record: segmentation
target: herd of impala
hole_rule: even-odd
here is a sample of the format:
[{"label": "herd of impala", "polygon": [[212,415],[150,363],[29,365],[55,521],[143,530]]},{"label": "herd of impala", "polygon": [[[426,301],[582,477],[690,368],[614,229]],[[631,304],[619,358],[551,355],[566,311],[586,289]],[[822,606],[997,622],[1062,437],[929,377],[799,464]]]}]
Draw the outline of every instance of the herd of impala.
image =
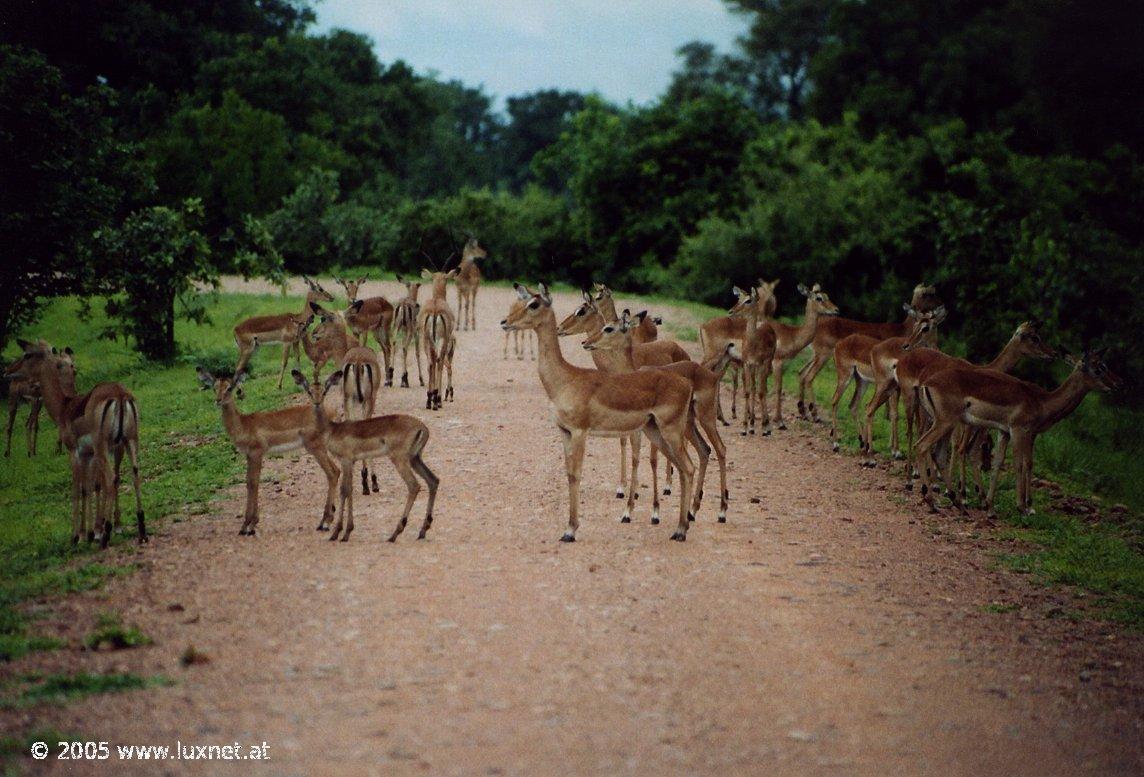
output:
[{"label": "herd of impala", "polygon": [[[806,421],[819,421],[812,382],[832,358],[837,381],[831,404],[830,437],[838,451],[838,406],[850,382],[855,384],[849,407],[866,465],[873,463],[873,417],[888,402],[893,458],[906,458],[898,438],[899,400],[907,423],[907,488],[920,475],[922,501],[936,511],[934,478],[939,476],[954,506],[965,512],[967,483],[971,475],[992,517],[998,476],[1008,446],[1013,448],[1018,508],[1030,512],[1033,446],[1036,436],[1069,414],[1091,389],[1112,390],[1121,384],[1096,351],[1073,357],[1046,344],[1035,321],[1022,323],[992,361],[978,366],[937,350],[936,333],[947,314],[933,286],[917,285],[901,322],[871,323],[845,319],[821,287],[797,287],[806,301],[801,322],[794,326],[775,320],[777,282],[760,281],[747,291],[734,286],[737,301],[727,315],[705,322],[698,333],[703,359],[696,363],[677,342],[659,338],[658,319],[617,309],[611,291],[601,283],[582,293],[582,303],[559,323],[548,287],[514,284],[517,296],[502,323],[505,359],[512,336],[516,358],[533,357],[563,441],[569,496],[569,521],[561,541],[574,542],[579,523],[579,486],[588,436],[618,437],[620,444],[618,499],[627,497],[621,521],[630,522],[637,497],[641,439],[648,438],[652,478],[652,524],[660,523],[659,454],[666,459],[665,495],[671,494],[673,468],[679,475],[679,513],[672,540],[683,541],[700,508],[708,463],[714,452],[720,475],[718,523],[725,522],[728,506],[726,446],[718,428],[728,425],[719,393],[730,371],[730,415],[736,419],[741,385],[743,435],[772,434],[767,383],[775,375],[773,425],[784,430],[782,379],[784,364],[809,347],[812,356],[799,373],[798,415]],[[439,480],[421,458],[430,437],[426,424],[411,415],[374,415],[381,386],[393,386],[397,350],[401,350],[401,387],[409,387],[408,358],[411,345],[429,411],[454,398],[453,370],[458,330],[476,329],[475,301],[481,277],[476,261],[488,255],[475,238],[467,240],[455,270],[422,270],[433,289],[429,300],[418,301],[421,283],[400,279],[407,293],[395,306],[383,297],[359,298],[364,278],[337,281],[349,301],[344,311],[322,306],[336,298],[316,281],[303,277],[308,289],[302,312],[249,318],[234,328],[238,359],[233,375],[217,376],[200,367],[197,376],[213,392],[227,436],[247,460],[245,515],[239,534],[254,535],[259,521],[258,494],[264,456],[305,449],[318,463],[327,481],[320,529],[345,542],[353,530],[353,492],[357,465],[363,494],[379,491],[373,460],[386,456],[405,482],[408,498],[389,542],[400,536],[424,481],[429,497],[419,539],[430,529]],[[76,392],[74,353],[40,342],[19,341],[24,354],[4,372],[9,385],[8,457],[18,403],[29,402],[28,455],[34,455],[40,408],[44,407],[59,429],[59,445],[68,451],[72,473],[72,541],[99,539],[105,547],[119,521],[120,469],[125,454],[131,463],[139,542],[147,542],[138,461],[139,410],[134,396],[119,383],[101,383],[82,395]],[[292,352],[298,365],[303,350],[313,364],[312,380],[295,368],[291,376],[310,401],[276,410],[243,414],[236,407],[253,353],[267,342],[283,345],[279,388]],[[1049,359],[1065,357],[1074,368],[1062,384],[1051,391],[1008,375],[1023,358]],[[563,357],[560,337],[581,335],[595,368],[577,367]],[[448,280],[456,282],[459,319],[445,298]],[[869,385],[876,388],[860,417],[861,402]],[[338,368],[322,382],[321,371],[327,363]]]}]

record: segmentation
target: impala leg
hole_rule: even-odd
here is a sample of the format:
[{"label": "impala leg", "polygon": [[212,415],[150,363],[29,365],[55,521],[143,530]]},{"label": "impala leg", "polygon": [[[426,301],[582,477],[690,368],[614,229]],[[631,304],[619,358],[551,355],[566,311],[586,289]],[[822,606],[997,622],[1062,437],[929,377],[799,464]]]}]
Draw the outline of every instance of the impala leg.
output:
[{"label": "impala leg", "polygon": [[1032,501],[1032,471],[1035,436],[1030,433],[1014,429],[1012,442],[1014,450],[1014,459],[1017,464],[1017,498],[1019,510],[1028,516],[1035,513]]},{"label": "impala leg", "polygon": [[[6,431],[6,445],[4,456],[9,458],[11,451],[11,438],[19,403],[19,399],[16,393],[12,391],[8,398],[8,419]],[[26,424],[28,455],[32,457],[33,445],[30,427],[31,416]]]},{"label": "impala leg", "polygon": [[395,542],[397,538],[405,529],[410,512],[420,489],[420,483],[416,477],[408,459],[393,455],[390,459],[401,478],[405,481],[407,488],[407,497],[401,518],[399,522],[388,539],[389,542]]},{"label": "impala leg", "polygon": [[[39,421],[42,408],[42,399],[36,398],[31,401],[29,413],[27,432],[27,443],[30,456],[36,456],[38,449],[38,439]],[[63,448],[62,443],[57,433],[57,454],[62,452]]]},{"label": "impala leg", "polygon": [[[853,369],[846,372],[836,366],[836,389],[831,401],[831,416],[830,437],[832,444],[832,449],[836,452],[840,449],[839,436],[837,430],[837,409],[843,395],[854,373]],[[861,439],[859,439],[859,446],[861,443]],[[861,432],[858,437],[861,438]]]},{"label": "impala leg", "polygon": [[[319,442],[315,440],[306,442],[304,447],[318,463],[326,477],[327,483],[327,488],[322,517],[319,524],[316,528],[319,531],[327,531],[335,516],[335,502],[339,489],[339,483],[341,471],[338,464],[329,454],[325,447]],[[352,470],[349,479],[345,482],[352,485]]]},{"label": "impala leg", "polygon": [[431,471],[418,454],[411,458],[411,464],[413,468],[426,482],[429,492],[425,519],[419,531],[418,539],[424,539],[433,521],[433,510],[440,479]]},{"label": "impala leg", "polygon": [[530,360],[536,360],[536,352],[535,348],[537,340],[537,336],[535,332],[531,330],[526,330],[524,334],[529,350]]},{"label": "impala leg", "polygon": [[84,489],[85,489],[84,478],[81,463],[74,453],[70,458],[72,473],[72,544],[74,545],[78,543],[82,533],[82,504],[85,498]]},{"label": "impala leg", "polygon": [[[737,398],[739,387],[741,369],[732,368],[731,414],[732,420],[737,418]],[[746,377],[745,374],[742,376],[745,384]]]},{"label": "impala leg", "polygon": [[670,461],[665,461],[665,468],[666,472],[665,479],[666,481],[664,489],[662,493],[665,495],[671,495],[672,491],[672,487],[673,467]]},{"label": "impala leg", "polygon": [[136,508],[137,532],[137,539],[140,544],[150,541],[145,526],[144,512],[142,507],[141,484],[138,456],[138,439],[129,439],[126,444],[127,454],[131,465]]},{"label": "impala leg", "polygon": [[424,388],[425,382],[422,371],[422,366],[420,342],[420,335],[415,332],[414,339],[414,349],[418,371],[419,385]]},{"label": "impala leg", "polygon": [[695,466],[685,450],[682,430],[678,426],[665,430],[652,418],[644,428],[644,432],[652,443],[661,449],[680,471],[680,511],[678,529],[672,534],[671,539],[677,541],[684,541],[689,527],[689,498],[695,470]]},{"label": "impala leg", "polygon": [[[515,333],[515,329],[513,332],[506,331],[504,336],[503,359],[506,360],[508,359],[508,349],[510,338]],[[519,348],[517,348],[517,354],[519,359]]]},{"label": "impala leg", "polygon": [[125,452],[125,445],[118,445],[114,452],[114,465],[111,491],[108,497],[111,499],[113,508],[113,526],[118,529],[121,524],[121,512],[119,502],[119,494],[121,483],[121,470],[122,462]]},{"label": "impala leg", "polygon": [[[561,542],[574,542],[576,530],[579,526],[579,487],[586,442],[586,434],[580,430],[573,431],[563,430],[564,434],[564,442],[569,499],[569,520],[567,529],[561,538]],[[629,495],[629,506],[632,501],[632,495]],[[633,484],[636,477],[633,472]]]},{"label": "impala leg", "polygon": [[807,394],[809,398],[806,404],[808,419],[815,422],[819,421],[813,388],[814,381],[829,360],[831,354],[827,353],[820,354],[815,352],[811,361],[806,364],[800,372],[800,402]]},{"label": "impala leg", "polygon": [[712,447],[719,466],[720,474],[720,507],[718,515],[718,523],[725,523],[728,505],[726,447],[718,431],[717,418],[713,407],[709,407],[699,412],[697,420]]},{"label": "impala leg", "polygon": [[641,441],[638,433],[629,436],[628,441],[630,445],[630,464],[631,472],[628,487],[627,501],[625,506],[625,510],[621,518],[622,523],[630,522],[636,500],[638,496],[638,469],[640,454]]},{"label": "impala leg", "polygon": [[[283,378],[289,358],[292,345],[286,341],[283,345],[282,361],[278,381],[277,388],[282,389]],[[300,360],[296,355],[296,366],[300,366]]]},{"label": "impala leg", "polygon": [[[866,390],[870,382],[862,378],[861,374],[856,373],[855,387],[850,403],[849,408],[853,424],[860,437],[860,449],[869,456],[873,456],[872,441],[868,436],[863,439],[864,431],[859,418],[859,409]],[[868,465],[872,464],[872,460],[868,458],[864,464]]]},{"label": "impala leg", "polygon": [[[872,427],[874,415],[878,409],[890,398],[896,385],[891,379],[887,379],[876,385],[875,392],[865,409],[865,416],[863,426],[865,439],[872,442]],[[892,431],[892,438],[891,447],[896,450],[897,446],[896,425]]]},{"label": "impala leg", "polygon": [[776,410],[775,419],[776,426],[780,430],[784,430],[787,428],[782,415],[783,369],[784,371],[785,361],[778,359],[773,360],[772,369],[775,379],[776,392],[775,403]]},{"label": "impala leg", "polygon": [[699,461],[698,468],[692,490],[693,496],[688,520],[695,520],[700,508],[703,496],[703,487],[711,453],[711,448],[699,432],[695,421],[690,421],[688,425],[688,442],[695,448]]},{"label": "impala leg", "polygon": [[995,496],[1001,468],[1002,468],[1010,437],[1008,433],[1003,431],[999,433],[998,446],[994,458],[986,500],[987,515],[991,518],[996,518],[995,501]]},{"label": "impala leg", "polygon": [[246,483],[247,493],[244,521],[239,532],[240,536],[254,535],[256,525],[258,521],[258,508],[259,486],[263,455],[261,452],[248,454],[247,463]]},{"label": "impala leg", "polygon": [[446,374],[447,376],[446,381],[445,400],[449,401],[454,401],[453,372],[453,354],[451,345],[450,352],[445,362]]},{"label": "impala leg", "polygon": [[619,484],[616,490],[616,498],[621,499],[625,497],[625,487],[628,477],[627,471],[628,469],[627,452],[629,437],[620,437],[620,458],[619,465],[620,473]]},{"label": "impala leg", "polygon": [[761,411],[763,428],[761,434],[763,436],[768,436],[772,433],[770,416],[766,401],[766,397],[771,367],[769,363],[764,363],[758,367],[756,379],[758,386],[757,390],[758,394],[757,404]]},{"label": "impala leg", "polygon": [[341,461],[341,473],[339,493],[339,504],[340,508],[337,521],[329,539],[331,541],[347,541],[353,527],[353,459]]},{"label": "impala leg", "polygon": [[649,459],[652,478],[652,507],[651,524],[659,524],[660,520],[660,504],[658,482],[658,449],[654,444],[650,446],[649,455]]},{"label": "impala leg", "polygon": [[931,465],[932,461],[931,450],[952,428],[954,422],[943,422],[942,424],[934,423],[921,437],[916,446],[917,463],[922,479],[922,486],[921,490],[922,498],[932,512],[938,512],[932,496]]}]

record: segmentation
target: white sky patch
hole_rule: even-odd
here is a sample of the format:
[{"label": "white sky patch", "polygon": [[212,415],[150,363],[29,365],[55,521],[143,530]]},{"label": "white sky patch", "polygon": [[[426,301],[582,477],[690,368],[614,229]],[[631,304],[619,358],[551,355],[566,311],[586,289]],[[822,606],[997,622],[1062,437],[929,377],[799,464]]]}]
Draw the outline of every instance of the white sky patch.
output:
[{"label": "white sky patch", "polygon": [[652,101],[663,92],[678,64],[674,50],[693,39],[712,42],[722,51],[731,51],[735,38],[746,31],[746,20],[727,11],[721,0],[437,0],[323,0],[316,5],[319,33],[338,27],[365,34],[373,40],[378,57],[386,64],[401,58],[420,72],[434,71],[444,79],[457,79],[472,87],[481,85],[501,103],[507,97],[549,87],[599,93],[618,103]]}]

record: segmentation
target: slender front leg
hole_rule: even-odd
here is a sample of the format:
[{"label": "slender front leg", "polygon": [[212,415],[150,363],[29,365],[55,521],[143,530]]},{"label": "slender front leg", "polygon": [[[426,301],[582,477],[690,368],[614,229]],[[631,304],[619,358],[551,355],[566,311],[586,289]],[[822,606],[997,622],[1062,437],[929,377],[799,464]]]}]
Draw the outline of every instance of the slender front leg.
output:
[{"label": "slender front leg", "polygon": [[73,528],[72,539],[73,545],[77,544],[82,534],[82,505],[85,498],[84,492],[85,488],[82,466],[77,456],[74,453],[71,457],[72,479],[72,524]]},{"label": "slender front leg", "polygon": [[138,458],[138,441],[130,438],[127,442],[127,451],[132,470],[133,484],[136,506],[137,530],[137,540],[140,544],[150,542],[146,529],[141,497],[141,479]]},{"label": "slender front leg", "polygon": [[341,484],[339,492],[340,509],[338,519],[330,536],[329,541],[335,541],[339,539],[347,542],[353,527],[353,459],[341,461]]},{"label": "slender front leg", "polygon": [[113,526],[118,529],[121,524],[121,514],[119,502],[119,493],[121,482],[121,466],[125,451],[125,445],[120,445],[115,448],[114,455],[114,467],[113,471],[112,486],[108,497],[112,500],[113,510]]},{"label": "slender front leg", "polygon": [[[282,361],[278,381],[277,388],[281,390],[282,386],[283,378],[288,362],[292,345],[288,342],[284,342],[283,345]],[[295,354],[296,362],[296,366],[300,366],[300,360],[296,350]],[[296,349],[298,344],[293,344]]]},{"label": "slender front leg", "polygon": [[661,429],[653,419],[643,429],[653,444],[658,446],[680,471],[680,511],[678,529],[672,534],[671,539],[677,541],[684,541],[689,527],[689,500],[695,467],[684,447],[682,430],[675,428],[668,430]]},{"label": "slender front leg", "polygon": [[625,487],[628,477],[627,472],[628,466],[627,457],[628,437],[620,437],[620,463],[619,461],[620,474],[619,484],[616,490],[616,498],[621,499],[625,497]]},{"label": "slender front leg", "polygon": [[641,441],[638,434],[632,434],[629,439],[631,450],[631,476],[628,485],[628,490],[627,501],[624,513],[621,518],[622,523],[630,523],[635,501],[638,495],[638,468],[640,456],[640,445]]},{"label": "slender front leg", "polygon": [[439,479],[420,458],[420,454],[416,454],[411,459],[411,465],[416,473],[420,475],[426,482],[429,491],[425,518],[418,535],[417,540],[424,539],[433,521],[433,511],[439,483]]},{"label": "slender front leg", "polygon": [[[11,451],[11,439],[19,402],[19,398],[15,392],[11,392],[8,398],[8,419],[6,433],[7,441],[4,456],[9,458]],[[29,436],[26,441],[28,450],[28,455],[31,456],[33,447],[32,440],[30,434],[30,423],[26,425],[26,431]],[[29,416],[29,423],[31,420],[31,416]]]},{"label": "slender front leg", "polygon": [[772,371],[775,377],[776,383],[776,389],[775,408],[776,406],[775,421],[778,429],[783,430],[787,429],[782,414],[783,371],[784,369],[785,361],[780,359],[774,359],[772,365]]},{"label": "slender front leg", "polygon": [[654,444],[649,447],[649,461],[652,474],[652,507],[651,524],[660,524],[660,504],[658,482],[658,449]]},{"label": "slender front leg", "polygon": [[248,453],[247,459],[247,471],[246,478],[247,496],[244,520],[239,532],[240,536],[253,536],[255,532],[255,527],[258,522],[258,509],[259,487],[263,456],[262,451]]},{"label": "slender front leg", "polygon": [[766,397],[768,386],[768,381],[770,374],[770,366],[768,362],[758,366],[758,372],[756,378],[758,385],[757,391],[758,395],[757,404],[761,411],[762,415],[762,436],[768,436],[772,434],[771,425],[771,421],[766,401]]},{"label": "slender front leg", "polygon": [[991,518],[996,518],[995,501],[995,495],[1000,473],[1006,453],[1010,437],[1008,433],[1003,431],[999,433],[998,447],[994,458],[986,500],[987,516]]},{"label": "slender front leg", "polygon": [[395,542],[397,538],[405,529],[410,512],[420,489],[420,484],[415,476],[409,460],[400,458],[392,455],[390,459],[401,478],[405,481],[407,488],[407,497],[400,521],[388,539],[389,542]]},{"label": "slender front leg", "polygon": [[[315,438],[305,442],[304,447],[316,460],[326,477],[327,483],[326,497],[322,516],[319,525],[315,528],[319,531],[327,531],[335,515],[335,501],[338,491],[340,476],[340,469],[337,462],[330,456],[324,445]],[[349,482],[352,488],[352,473]]]},{"label": "slender front leg", "polygon": [[688,422],[688,441],[696,450],[699,460],[698,470],[692,487],[692,502],[688,517],[689,521],[694,521],[700,509],[703,496],[703,487],[711,453],[711,448],[699,433],[695,422]]},{"label": "slender front leg", "polygon": [[[569,521],[567,529],[561,539],[562,542],[574,542],[576,531],[579,525],[578,511],[579,505],[579,484],[585,450],[586,436],[584,431],[580,430],[573,431],[564,430],[564,443],[569,496]],[[629,505],[632,498],[629,494]]]}]

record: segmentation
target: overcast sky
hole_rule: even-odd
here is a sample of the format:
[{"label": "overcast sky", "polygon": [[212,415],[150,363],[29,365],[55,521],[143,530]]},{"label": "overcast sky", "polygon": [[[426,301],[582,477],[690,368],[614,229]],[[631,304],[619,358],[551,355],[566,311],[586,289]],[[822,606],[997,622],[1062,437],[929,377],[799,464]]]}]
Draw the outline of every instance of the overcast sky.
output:
[{"label": "overcast sky", "polygon": [[320,0],[316,5],[319,32],[338,27],[366,34],[373,40],[378,57],[385,63],[401,58],[420,72],[436,71],[445,79],[458,79],[471,86],[481,85],[502,104],[505,97],[546,88],[595,91],[616,102],[648,103],[664,91],[677,64],[674,53],[681,44],[698,39],[713,42],[723,51],[730,51],[735,38],[745,31],[745,20],[728,12],[719,0],[433,0]]}]

